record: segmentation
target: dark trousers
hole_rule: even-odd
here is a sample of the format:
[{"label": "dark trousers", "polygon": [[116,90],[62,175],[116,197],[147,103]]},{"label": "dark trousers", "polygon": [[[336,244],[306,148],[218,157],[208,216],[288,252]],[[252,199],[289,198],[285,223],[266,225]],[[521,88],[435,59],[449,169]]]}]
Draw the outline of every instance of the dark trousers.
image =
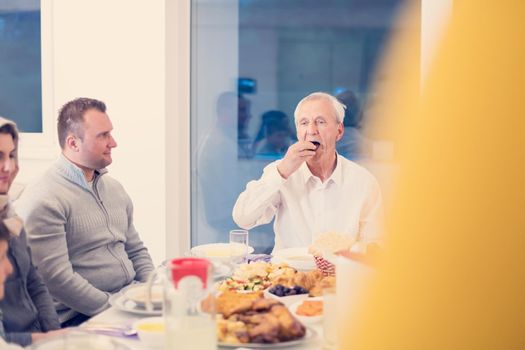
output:
[{"label": "dark trousers", "polygon": [[82,314],[79,313],[74,317],[62,323],[61,324],[61,328],[73,327],[78,326],[84,322],[90,319],[90,316],[89,316]]}]

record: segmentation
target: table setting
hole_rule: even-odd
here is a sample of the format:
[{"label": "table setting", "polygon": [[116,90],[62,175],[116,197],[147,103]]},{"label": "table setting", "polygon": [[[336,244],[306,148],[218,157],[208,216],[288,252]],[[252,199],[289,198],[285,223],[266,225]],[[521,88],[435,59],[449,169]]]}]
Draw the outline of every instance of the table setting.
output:
[{"label": "table setting", "polygon": [[[73,347],[59,347],[64,341],[73,344],[73,336],[45,344],[36,344],[35,349],[51,350],[60,348],[151,349],[187,348],[192,349],[335,349],[338,323],[342,322],[336,311],[343,299],[338,300],[335,295],[348,293],[348,288],[355,289],[353,282],[363,281],[370,273],[362,270],[360,264],[336,256],[322,247],[326,260],[321,265],[308,247],[289,248],[277,251],[272,255],[256,254],[241,234],[241,243],[238,237],[231,243],[216,243],[193,247],[186,256],[165,261],[152,275],[148,283],[132,284],[110,297],[110,308],[95,316],[80,326],[72,330],[80,345]],[[359,277],[353,281],[336,284],[335,265]],[[99,339],[90,343],[76,333],[88,334],[90,339]]]}]

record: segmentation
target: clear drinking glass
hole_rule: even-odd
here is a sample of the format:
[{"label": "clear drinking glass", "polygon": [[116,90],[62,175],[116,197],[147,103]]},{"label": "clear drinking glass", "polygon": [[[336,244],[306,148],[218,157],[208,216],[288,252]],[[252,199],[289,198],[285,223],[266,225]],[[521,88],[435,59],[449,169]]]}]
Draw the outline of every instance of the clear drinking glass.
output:
[{"label": "clear drinking glass", "polygon": [[336,287],[330,287],[326,288],[323,288],[323,317],[323,349],[328,350],[335,350],[337,347],[337,312],[336,291]]},{"label": "clear drinking glass", "polygon": [[249,245],[249,232],[246,230],[237,229],[235,230],[231,230],[229,234],[229,240],[231,251],[231,257],[240,257],[235,263],[241,263],[245,261],[248,253]]}]

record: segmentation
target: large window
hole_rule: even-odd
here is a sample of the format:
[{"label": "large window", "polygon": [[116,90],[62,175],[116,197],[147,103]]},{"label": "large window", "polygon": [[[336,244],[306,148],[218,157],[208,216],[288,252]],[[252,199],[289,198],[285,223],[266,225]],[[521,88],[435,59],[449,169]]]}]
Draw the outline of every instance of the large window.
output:
[{"label": "large window", "polygon": [[40,0],[34,0],[21,1],[15,0],[1,0],[0,5],[0,114],[16,121],[20,130],[27,133],[39,133],[43,131],[42,119],[41,56],[41,23]]},{"label": "large window", "polygon": [[[349,158],[362,163],[373,156],[375,141],[361,132],[367,116],[366,110],[371,100],[376,97],[371,84],[376,66],[381,57],[387,37],[399,23],[395,21],[402,0],[363,0],[353,1],[331,0],[222,0],[192,0],[191,70],[192,224],[192,245],[228,240],[228,231],[237,227],[230,216],[236,199],[249,181],[259,178],[265,165],[283,156],[288,146],[296,141],[293,112],[298,101],[307,94],[316,91],[324,91],[337,95],[348,106],[345,120],[345,139],[338,143],[338,152]],[[274,243],[272,223],[251,229],[250,242],[258,252],[270,252]]]}]

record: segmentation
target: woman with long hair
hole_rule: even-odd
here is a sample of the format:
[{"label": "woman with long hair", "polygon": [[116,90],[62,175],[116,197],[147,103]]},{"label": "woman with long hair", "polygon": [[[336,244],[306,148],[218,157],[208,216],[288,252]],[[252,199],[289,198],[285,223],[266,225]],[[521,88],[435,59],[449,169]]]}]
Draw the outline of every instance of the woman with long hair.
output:
[{"label": "woman with long hair", "polygon": [[31,255],[22,221],[15,213],[9,201],[8,192],[19,170],[18,161],[18,131],[15,123],[7,119],[0,117],[0,219],[10,232],[9,246],[7,255],[14,271],[5,281],[5,297],[0,302],[0,308],[3,313],[3,323],[6,341],[26,346],[37,340],[55,333],[50,331],[60,329],[60,325],[53,301],[43,280],[32,263]]}]

